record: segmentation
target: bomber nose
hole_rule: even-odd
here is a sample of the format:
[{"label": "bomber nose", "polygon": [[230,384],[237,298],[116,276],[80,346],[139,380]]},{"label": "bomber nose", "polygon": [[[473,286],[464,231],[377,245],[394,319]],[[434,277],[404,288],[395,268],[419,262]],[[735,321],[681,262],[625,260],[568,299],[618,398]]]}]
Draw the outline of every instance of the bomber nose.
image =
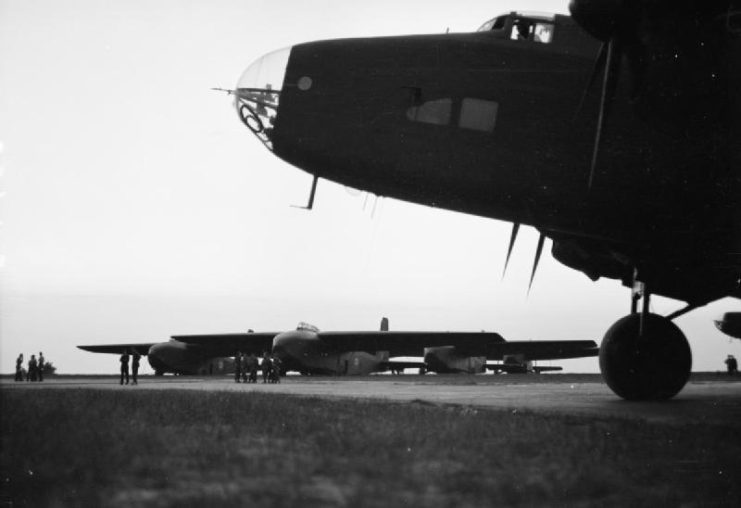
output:
[{"label": "bomber nose", "polygon": [[234,93],[235,97],[235,106],[241,121],[272,151],[272,132],[278,116],[279,108],[280,93],[283,86],[286,69],[291,51],[290,47],[266,54],[254,62],[244,71],[239,79]]}]

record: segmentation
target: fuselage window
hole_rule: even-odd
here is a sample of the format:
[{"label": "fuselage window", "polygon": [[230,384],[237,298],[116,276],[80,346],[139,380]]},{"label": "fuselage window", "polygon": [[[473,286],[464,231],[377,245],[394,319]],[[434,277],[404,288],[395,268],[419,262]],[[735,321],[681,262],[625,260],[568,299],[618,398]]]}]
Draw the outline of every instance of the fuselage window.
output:
[{"label": "fuselage window", "polygon": [[493,132],[496,123],[496,119],[499,105],[497,102],[480,99],[470,98],[463,98],[461,105],[461,109],[459,121],[459,127],[469,129],[487,132]]},{"label": "fuselage window", "polygon": [[450,123],[452,104],[452,100],[448,98],[425,102],[418,106],[414,106],[407,109],[406,115],[409,120],[437,125],[446,125]]}]

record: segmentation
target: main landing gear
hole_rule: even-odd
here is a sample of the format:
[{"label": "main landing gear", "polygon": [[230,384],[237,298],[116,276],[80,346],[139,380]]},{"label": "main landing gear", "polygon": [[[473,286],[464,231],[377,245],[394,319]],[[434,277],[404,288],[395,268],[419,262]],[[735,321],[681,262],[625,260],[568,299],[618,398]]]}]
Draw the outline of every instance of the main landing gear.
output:
[{"label": "main landing gear", "polygon": [[[599,355],[600,368],[605,382],[619,396],[628,400],[662,400],[671,398],[681,390],[689,378],[692,362],[691,350],[684,334],[670,319],[656,314],[649,313],[648,308],[650,294],[643,288],[634,292],[631,314],[620,319],[607,330],[601,345]],[[637,300],[643,297],[643,307],[641,312],[637,312]]]}]

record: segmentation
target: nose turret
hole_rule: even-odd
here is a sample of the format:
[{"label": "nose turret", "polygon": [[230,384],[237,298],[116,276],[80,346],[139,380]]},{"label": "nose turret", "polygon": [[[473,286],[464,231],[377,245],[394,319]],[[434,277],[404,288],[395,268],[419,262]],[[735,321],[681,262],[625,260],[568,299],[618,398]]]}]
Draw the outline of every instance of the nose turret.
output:
[{"label": "nose turret", "polygon": [[291,48],[286,48],[265,55],[254,62],[244,71],[239,79],[234,92],[235,98],[235,106],[241,121],[272,151],[272,134],[279,110],[280,94],[283,87],[284,79]]}]

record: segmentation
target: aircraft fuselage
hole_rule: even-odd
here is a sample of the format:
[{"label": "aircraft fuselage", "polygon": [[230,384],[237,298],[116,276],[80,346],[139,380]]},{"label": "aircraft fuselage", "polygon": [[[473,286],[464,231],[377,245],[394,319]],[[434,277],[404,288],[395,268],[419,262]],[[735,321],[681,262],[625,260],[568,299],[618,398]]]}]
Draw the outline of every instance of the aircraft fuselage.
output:
[{"label": "aircraft fuselage", "polygon": [[[593,277],[607,276],[630,284],[637,265],[654,293],[690,301],[708,301],[727,295],[741,296],[741,289],[725,267],[738,261],[728,255],[741,249],[741,179],[738,174],[741,152],[733,137],[740,134],[728,91],[741,74],[741,64],[729,70],[727,57],[718,49],[719,40],[703,31],[704,45],[696,45],[683,36],[646,41],[642,58],[652,64],[635,70],[635,59],[623,61],[610,112],[610,120],[600,146],[599,164],[592,180],[590,173],[600,100],[599,85],[588,86],[601,43],[578,26],[570,17],[557,15],[552,18],[552,39],[547,43],[509,38],[505,29],[465,33],[318,41],[291,47],[279,82],[265,82],[253,69],[270,65],[267,56],[245,72],[235,93],[241,117],[280,158],[316,176],[382,195],[430,206],[537,226],[554,238],[556,259]],[[256,129],[249,117],[264,119]],[[678,283],[676,273],[690,274]],[[512,14],[507,23],[522,19]],[[262,93],[266,98],[251,104]]]},{"label": "aircraft fuselage", "polygon": [[283,367],[286,371],[292,370],[307,374],[336,375],[364,375],[385,370],[385,364],[389,359],[388,351],[379,351],[374,354],[362,351],[346,351],[342,352],[334,351],[322,343],[314,331],[299,329],[278,334],[273,341],[272,354],[280,358]]}]

